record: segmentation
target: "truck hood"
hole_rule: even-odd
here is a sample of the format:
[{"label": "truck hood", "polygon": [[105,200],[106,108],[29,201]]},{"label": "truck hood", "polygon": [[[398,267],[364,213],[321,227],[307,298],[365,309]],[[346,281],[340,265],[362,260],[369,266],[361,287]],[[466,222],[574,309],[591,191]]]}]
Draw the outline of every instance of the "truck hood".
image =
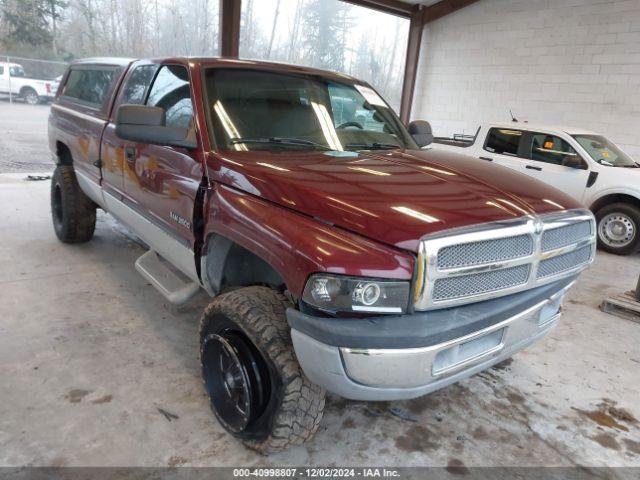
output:
[{"label": "truck hood", "polygon": [[462,155],[439,150],[361,152],[356,155],[349,152],[300,152],[288,150],[276,152],[258,151],[212,154],[209,162],[210,168],[216,170],[220,182],[336,226],[352,231],[377,241],[416,252],[422,236],[447,229],[574,208],[581,206],[565,194],[536,180],[507,168]]}]

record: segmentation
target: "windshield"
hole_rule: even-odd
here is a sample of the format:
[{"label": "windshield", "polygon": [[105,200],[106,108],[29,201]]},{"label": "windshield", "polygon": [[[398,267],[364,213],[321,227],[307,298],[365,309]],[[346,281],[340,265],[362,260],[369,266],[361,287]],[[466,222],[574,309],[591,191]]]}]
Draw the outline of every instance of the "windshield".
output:
[{"label": "windshield", "polygon": [[220,150],[278,150],[285,149],[308,150],[386,150],[398,148],[419,149],[391,108],[368,86],[338,82],[316,76],[281,73],[242,69],[217,69],[211,68],[206,71],[206,87],[215,139]]},{"label": "windshield", "polygon": [[14,66],[10,67],[10,76],[15,77],[24,77],[25,73],[22,67],[18,66]]},{"label": "windshield", "polygon": [[601,135],[572,135],[576,140],[587,152],[591,157],[600,164],[617,167],[637,167],[638,165],[626,154],[610,141]]}]

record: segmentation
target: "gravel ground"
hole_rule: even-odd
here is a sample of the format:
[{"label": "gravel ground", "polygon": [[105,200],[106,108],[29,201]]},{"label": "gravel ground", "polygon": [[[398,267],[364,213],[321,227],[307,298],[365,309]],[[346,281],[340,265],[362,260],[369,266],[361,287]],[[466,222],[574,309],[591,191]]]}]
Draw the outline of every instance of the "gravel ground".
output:
[{"label": "gravel ground", "polygon": [[49,150],[47,140],[47,124],[50,106],[46,105],[30,106],[17,99],[10,105],[8,98],[0,98],[0,173],[39,172],[51,172],[54,167]]}]

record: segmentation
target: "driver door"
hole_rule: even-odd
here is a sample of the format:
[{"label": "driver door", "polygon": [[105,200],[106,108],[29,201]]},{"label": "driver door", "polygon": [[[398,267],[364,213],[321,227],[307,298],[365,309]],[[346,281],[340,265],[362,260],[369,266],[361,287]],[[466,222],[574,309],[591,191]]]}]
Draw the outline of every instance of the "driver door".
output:
[{"label": "driver door", "polygon": [[[190,249],[194,249],[195,239],[193,220],[196,197],[203,175],[203,167],[197,151],[179,147],[124,142],[124,173],[123,178],[124,196],[133,207],[144,214],[154,223]],[[167,126],[194,129],[194,113],[188,67],[181,65],[160,65],[143,104],[164,108]]]}]

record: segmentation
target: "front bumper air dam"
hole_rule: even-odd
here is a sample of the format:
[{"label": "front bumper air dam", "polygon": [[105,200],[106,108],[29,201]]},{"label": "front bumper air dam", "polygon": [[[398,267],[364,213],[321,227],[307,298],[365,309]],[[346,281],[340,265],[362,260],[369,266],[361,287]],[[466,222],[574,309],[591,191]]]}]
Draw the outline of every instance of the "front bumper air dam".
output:
[{"label": "front bumper air dam", "polygon": [[405,315],[357,319],[344,319],[312,317],[293,309],[287,309],[287,316],[297,357],[304,372],[311,381],[338,395],[355,400],[394,400],[415,398],[434,391],[468,377],[506,359],[545,336],[557,324],[564,294],[576,282],[573,277],[527,291],[496,299],[454,308]]}]

